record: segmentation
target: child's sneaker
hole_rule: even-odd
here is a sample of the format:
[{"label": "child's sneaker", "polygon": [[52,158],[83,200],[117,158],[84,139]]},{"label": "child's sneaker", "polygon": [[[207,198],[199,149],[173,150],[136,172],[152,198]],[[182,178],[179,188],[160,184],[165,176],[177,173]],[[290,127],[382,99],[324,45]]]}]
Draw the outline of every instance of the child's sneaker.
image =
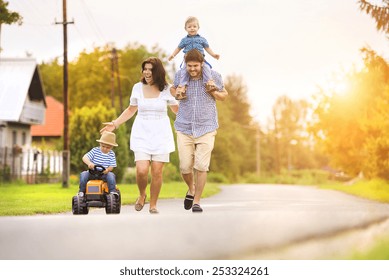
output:
[{"label": "child's sneaker", "polygon": [[176,94],[175,99],[178,100],[182,100],[187,98],[186,91],[186,86],[178,86],[176,90]]},{"label": "child's sneaker", "polygon": [[206,84],[205,87],[206,85],[206,92],[209,93],[210,93],[217,90],[217,87],[213,80],[209,80]]},{"label": "child's sneaker", "polygon": [[77,195],[80,197],[84,197],[84,193],[83,192],[79,192]]},{"label": "child's sneaker", "polygon": [[110,194],[116,196],[114,197],[119,197],[119,194],[115,191],[110,191]]}]

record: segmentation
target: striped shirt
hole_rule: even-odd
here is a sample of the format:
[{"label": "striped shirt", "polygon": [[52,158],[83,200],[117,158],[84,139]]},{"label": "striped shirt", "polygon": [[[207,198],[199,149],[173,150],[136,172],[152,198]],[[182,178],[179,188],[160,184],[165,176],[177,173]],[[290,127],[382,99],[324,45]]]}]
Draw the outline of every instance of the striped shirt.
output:
[{"label": "striped shirt", "polygon": [[[219,127],[218,122],[218,117],[215,99],[205,91],[205,86],[202,78],[198,80],[194,80],[190,79],[186,89],[187,98],[183,100],[180,100],[179,107],[174,125],[175,129],[183,134],[190,135],[197,138],[207,133],[214,131]],[[215,71],[211,70],[212,77],[219,90],[223,90],[224,86],[221,75]],[[177,87],[180,80],[180,71],[186,71],[186,69],[181,69],[175,74],[174,86]]]},{"label": "striped shirt", "polygon": [[93,164],[97,165],[101,165],[105,168],[108,168],[109,166],[114,167],[116,167],[116,158],[115,154],[113,150],[111,150],[106,154],[102,153],[100,147],[93,147],[89,152],[85,154],[90,160]]},{"label": "striped shirt", "polygon": [[197,34],[197,35],[192,36],[188,35],[181,40],[178,46],[179,49],[183,49],[183,53],[187,53],[188,51],[192,49],[196,49],[199,50],[204,56],[204,48],[208,48],[210,46],[209,45],[206,39]]}]

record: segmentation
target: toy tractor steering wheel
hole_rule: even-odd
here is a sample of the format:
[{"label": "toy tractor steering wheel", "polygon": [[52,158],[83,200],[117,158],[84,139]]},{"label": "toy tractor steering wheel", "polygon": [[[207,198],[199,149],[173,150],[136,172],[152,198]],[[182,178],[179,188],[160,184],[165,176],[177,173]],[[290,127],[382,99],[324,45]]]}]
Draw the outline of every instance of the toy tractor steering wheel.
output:
[{"label": "toy tractor steering wheel", "polygon": [[89,173],[92,175],[96,175],[100,176],[104,174],[103,172],[107,169],[104,166],[100,165],[95,165],[93,170],[89,169]]}]

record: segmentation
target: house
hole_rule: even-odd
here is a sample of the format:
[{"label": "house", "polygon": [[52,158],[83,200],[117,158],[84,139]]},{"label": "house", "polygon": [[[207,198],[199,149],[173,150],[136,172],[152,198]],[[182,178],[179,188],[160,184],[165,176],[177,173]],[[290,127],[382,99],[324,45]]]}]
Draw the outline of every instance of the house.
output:
[{"label": "house", "polygon": [[47,107],[45,115],[45,123],[40,125],[32,125],[31,130],[32,142],[39,146],[43,142],[50,145],[51,144],[62,137],[64,129],[64,107],[62,103],[58,101],[52,96],[47,96],[46,101]]},{"label": "house", "polygon": [[0,57],[0,148],[31,147],[31,136],[30,129],[31,125],[43,124],[45,120],[46,103],[44,90],[37,63],[35,59],[29,58],[17,58],[13,59]]},{"label": "house", "polygon": [[38,151],[31,149],[31,125],[43,124],[45,120],[46,103],[44,90],[37,63],[35,59],[29,58],[19,58],[13,59],[0,57],[0,181],[6,181],[12,178],[25,178],[30,181],[32,173],[37,173],[38,169]]}]

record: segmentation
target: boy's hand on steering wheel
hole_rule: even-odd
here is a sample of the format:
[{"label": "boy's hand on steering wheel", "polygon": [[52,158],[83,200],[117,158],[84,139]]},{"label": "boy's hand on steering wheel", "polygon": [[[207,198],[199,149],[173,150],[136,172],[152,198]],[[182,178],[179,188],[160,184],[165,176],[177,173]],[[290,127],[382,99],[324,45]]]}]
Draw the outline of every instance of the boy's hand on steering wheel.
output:
[{"label": "boy's hand on steering wheel", "polygon": [[92,170],[94,169],[95,165],[92,163],[88,165],[88,168]]}]

